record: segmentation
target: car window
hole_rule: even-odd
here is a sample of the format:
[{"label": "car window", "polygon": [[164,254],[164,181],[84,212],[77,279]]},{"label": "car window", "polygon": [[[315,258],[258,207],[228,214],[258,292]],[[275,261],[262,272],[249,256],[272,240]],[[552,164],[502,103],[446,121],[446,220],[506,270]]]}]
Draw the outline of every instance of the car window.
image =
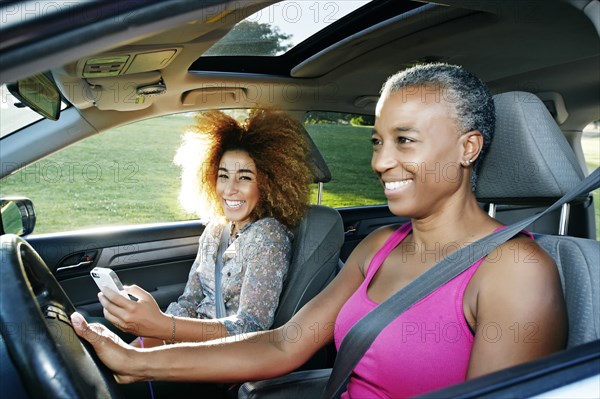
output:
[{"label": "car window", "polygon": [[30,109],[25,107],[20,107],[16,105],[21,103],[11,94],[5,84],[0,85],[0,119],[2,122],[0,125],[0,138],[5,136],[30,124],[43,118],[43,117]]},{"label": "car window", "polygon": [[379,204],[385,204],[386,200],[381,186],[370,166],[372,148],[370,141],[372,126],[374,122],[373,117],[342,113],[324,112],[311,111],[306,114],[304,123],[306,129],[323,156],[332,174],[332,180],[324,184],[322,204],[335,208]]},{"label": "car window", "polygon": [[[583,130],[581,142],[582,148],[589,173],[600,167],[600,120],[588,124]],[[600,239],[600,189],[597,189],[593,192],[595,213],[597,239]]]},{"label": "car window", "polygon": [[31,199],[36,209],[37,219],[34,234],[59,232],[99,226],[179,221],[198,218],[194,215],[185,213],[179,205],[180,169],[172,161],[181,140],[182,131],[193,122],[193,114],[186,113],[145,120],[113,129],[78,143],[31,165],[2,180],[2,195],[22,195]]},{"label": "car window", "polygon": [[[273,56],[282,54],[316,33],[373,0],[347,0],[340,2],[321,0],[314,0],[310,2],[302,2],[285,0],[266,7],[249,16],[240,22],[226,35],[205,52],[201,56],[231,56],[244,55]],[[219,19],[222,15],[215,16],[215,21]]]},{"label": "car window", "polygon": [[586,163],[590,172],[600,166],[600,120],[588,124],[583,130],[582,139],[581,143]]}]

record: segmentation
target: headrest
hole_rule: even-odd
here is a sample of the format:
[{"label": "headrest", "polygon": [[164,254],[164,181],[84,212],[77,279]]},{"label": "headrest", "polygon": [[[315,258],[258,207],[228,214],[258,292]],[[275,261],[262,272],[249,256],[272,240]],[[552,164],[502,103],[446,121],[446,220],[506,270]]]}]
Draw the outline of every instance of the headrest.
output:
[{"label": "headrest", "polygon": [[332,177],[329,169],[324,159],[318,149],[316,145],[306,130],[303,131],[310,145],[309,162],[314,175],[314,183],[326,183],[330,181]]},{"label": "headrest", "polygon": [[494,96],[496,112],[496,130],[488,152],[480,168],[475,193],[479,201],[489,203],[530,203],[536,200],[542,201],[561,197],[585,177],[571,148],[557,124],[541,100],[533,94],[524,92],[508,92]]}]

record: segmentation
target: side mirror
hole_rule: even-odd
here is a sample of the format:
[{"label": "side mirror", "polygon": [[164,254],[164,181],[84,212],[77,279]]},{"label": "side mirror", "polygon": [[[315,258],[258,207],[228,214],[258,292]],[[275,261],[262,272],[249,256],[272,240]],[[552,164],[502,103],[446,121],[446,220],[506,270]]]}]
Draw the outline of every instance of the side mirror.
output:
[{"label": "side mirror", "polygon": [[0,234],[15,234],[21,236],[29,234],[34,230],[36,219],[35,210],[32,201],[24,197],[8,197],[6,198],[0,198]]},{"label": "side mirror", "polygon": [[6,85],[10,93],[24,105],[48,119],[56,121],[59,118],[61,106],[61,95],[57,86],[50,76],[46,74],[40,73],[24,79],[19,80],[15,83],[11,83]]}]

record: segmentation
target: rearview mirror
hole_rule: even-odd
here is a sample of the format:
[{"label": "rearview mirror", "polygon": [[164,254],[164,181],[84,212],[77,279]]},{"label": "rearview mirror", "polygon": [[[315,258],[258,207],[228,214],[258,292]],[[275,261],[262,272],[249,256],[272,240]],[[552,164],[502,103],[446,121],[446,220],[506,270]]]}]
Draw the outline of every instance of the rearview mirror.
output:
[{"label": "rearview mirror", "polygon": [[59,118],[61,106],[61,97],[60,92],[54,81],[46,74],[40,73],[24,79],[19,80],[15,83],[7,84],[7,87],[11,94],[16,98],[24,105],[48,119],[56,121]]},{"label": "rearview mirror", "polygon": [[33,231],[36,221],[36,217],[34,207],[32,201],[24,197],[10,197],[6,198],[0,198],[0,234],[15,234],[21,236],[29,234]]}]

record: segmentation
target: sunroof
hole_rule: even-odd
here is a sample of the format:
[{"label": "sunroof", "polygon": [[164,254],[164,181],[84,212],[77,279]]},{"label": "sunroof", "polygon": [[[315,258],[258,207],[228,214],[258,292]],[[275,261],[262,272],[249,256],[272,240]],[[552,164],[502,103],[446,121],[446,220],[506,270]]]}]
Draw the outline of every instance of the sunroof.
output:
[{"label": "sunroof", "polygon": [[285,53],[316,33],[373,0],[321,1],[317,0],[305,1],[290,1],[286,0],[272,5],[257,12],[238,23],[230,32],[205,52],[202,56],[277,56]]}]

